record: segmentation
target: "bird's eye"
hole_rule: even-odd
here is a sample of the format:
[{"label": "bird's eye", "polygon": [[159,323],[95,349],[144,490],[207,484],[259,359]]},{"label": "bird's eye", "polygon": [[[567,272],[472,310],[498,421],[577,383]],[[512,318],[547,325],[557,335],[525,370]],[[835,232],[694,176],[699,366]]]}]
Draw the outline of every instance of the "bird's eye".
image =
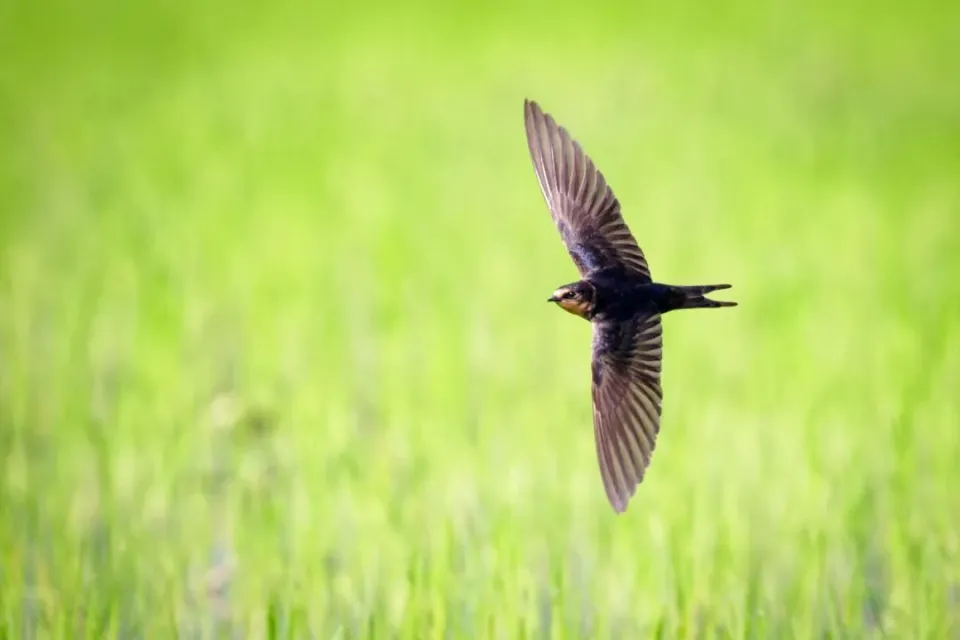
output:
[{"label": "bird's eye", "polygon": [[571,299],[575,297],[576,293],[572,290],[568,290],[563,294],[563,298],[567,299]]}]

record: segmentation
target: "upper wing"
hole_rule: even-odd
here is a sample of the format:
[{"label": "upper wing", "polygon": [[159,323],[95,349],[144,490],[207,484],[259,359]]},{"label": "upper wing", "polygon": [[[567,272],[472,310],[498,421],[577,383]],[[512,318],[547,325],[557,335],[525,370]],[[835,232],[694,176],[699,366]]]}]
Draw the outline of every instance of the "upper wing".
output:
[{"label": "upper wing", "polygon": [[619,268],[636,277],[650,280],[650,272],[644,255],[621,216],[619,203],[603,176],[565,129],[561,127],[533,101],[525,100],[524,108],[525,126],[529,149],[539,183],[553,219],[570,254],[582,277],[602,269]]},{"label": "upper wing", "polygon": [[662,396],[660,381],[662,346],[661,318],[659,314],[651,311],[624,322],[602,321],[594,323],[592,375],[593,379],[592,390],[596,447],[603,482],[609,501],[617,513],[623,512],[644,476],[654,450],[660,423]]}]

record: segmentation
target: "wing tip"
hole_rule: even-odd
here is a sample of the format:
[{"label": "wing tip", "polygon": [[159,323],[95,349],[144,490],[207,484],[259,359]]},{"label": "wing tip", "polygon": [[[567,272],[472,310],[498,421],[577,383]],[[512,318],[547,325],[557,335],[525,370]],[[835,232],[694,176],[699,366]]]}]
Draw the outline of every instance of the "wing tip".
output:
[{"label": "wing tip", "polygon": [[610,499],[610,503],[616,515],[621,515],[625,513],[629,505],[629,500],[618,497]]},{"label": "wing tip", "polygon": [[619,492],[612,492],[608,493],[608,499],[616,515],[622,515],[628,510],[631,500],[634,496],[637,488],[642,481],[642,477],[635,485],[631,486],[627,485],[621,488]]},{"label": "wing tip", "polygon": [[621,460],[615,459],[613,451],[606,448],[606,438],[601,437],[603,442],[598,441],[598,454],[602,483],[609,503],[617,515],[624,513],[628,507],[639,486],[643,481],[646,469],[642,466],[631,476],[627,474]]},{"label": "wing tip", "polygon": [[564,128],[560,126],[552,116],[544,110],[536,100],[529,98],[524,98],[524,110],[525,120],[529,123],[535,123],[537,127],[545,126],[549,134],[555,130],[561,134],[569,136],[569,134]]},{"label": "wing tip", "polygon": [[532,120],[540,117],[543,112],[537,101],[530,98],[524,97],[524,112],[525,120]]}]

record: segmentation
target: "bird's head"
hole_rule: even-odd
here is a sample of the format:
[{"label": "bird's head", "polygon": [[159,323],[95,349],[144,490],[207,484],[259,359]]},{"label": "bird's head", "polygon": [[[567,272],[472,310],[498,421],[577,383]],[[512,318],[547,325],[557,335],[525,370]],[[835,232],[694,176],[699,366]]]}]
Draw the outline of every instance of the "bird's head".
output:
[{"label": "bird's head", "polygon": [[594,289],[589,283],[582,281],[562,286],[556,289],[546,301],[555,303],[560,307],[570,313],[588,320],[593,313],[595,293]]}]

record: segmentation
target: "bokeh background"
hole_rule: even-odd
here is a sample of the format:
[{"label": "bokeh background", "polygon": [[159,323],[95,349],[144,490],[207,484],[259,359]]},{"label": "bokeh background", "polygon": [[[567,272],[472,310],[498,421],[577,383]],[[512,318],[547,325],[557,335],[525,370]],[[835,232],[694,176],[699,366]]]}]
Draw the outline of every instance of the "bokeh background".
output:
[{"label": "bokeh background", "polygon": [[[944,2],[695,2],[405,3],[78,2],[7,0],[0,16],[0,637],[308,637],[327,638],[956,637],[960,630],[960,442],[957,408],[960,351],[960,4]],[[578,138],[612,184],[657,279],[678,284],[730,282],[738,308],[674,313],[665,319],[664,422],[651,470],[624,516],[615,517],[604,496],[595,457],[589,398],[590,328],[543,302],[555,286],[577,277],[539,192],[524,140],[522,102],[534,97]]]}]

